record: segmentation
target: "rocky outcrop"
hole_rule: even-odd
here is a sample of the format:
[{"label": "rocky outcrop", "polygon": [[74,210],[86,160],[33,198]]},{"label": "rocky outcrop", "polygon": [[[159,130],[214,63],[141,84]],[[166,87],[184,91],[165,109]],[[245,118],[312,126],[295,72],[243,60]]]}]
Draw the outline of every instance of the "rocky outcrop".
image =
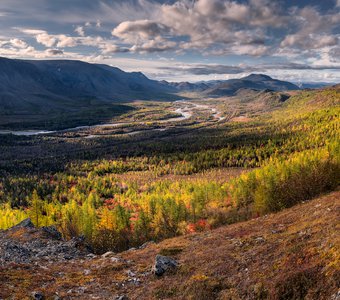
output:
[{"label": "rocky outcrop", "polygon": [[178,266],[178,265],[177,261],[169,257],[160,255],[157,255],[155,261],[155,263],[152,269],[154,274],[157,276],[161,276],[166,272],[170,271],[174,271]]},{"label": "rocky outcrop", "polygon": [[78,237],[67,241],[63,240],[60,232],[53,226],[38,228],[34,226],[30,219],[26,219],[17,225],[7,230],[0,232],[0,266],[10,262],[21,263],[30,263],[41,259],[53,261],[58,260],[68,260],[84,256],[90,252],[83,237]]}]

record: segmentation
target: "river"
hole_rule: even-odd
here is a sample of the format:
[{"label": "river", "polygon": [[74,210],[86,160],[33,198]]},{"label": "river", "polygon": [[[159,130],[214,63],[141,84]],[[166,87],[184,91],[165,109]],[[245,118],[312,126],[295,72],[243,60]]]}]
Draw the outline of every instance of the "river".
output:
[{"label": "river", "polygon": [[[183,100],[179,100],[174,102],[175,106],[181,105],[182,107],[177,108],[173,111],[181,115],[181,116],[158,121],[154,121],[156,122],[164,124],[164,123],[177,122],[183,121],[191,118],[193,114],[194,110],[209,110],[212,112],[212,116],[218,121],[223,120],[222,113],[215,108],[213,108],[207,105],[198,104],[191,102]],[[117,127],[129,125],[145,125],[146,122],[122,122],[118,123],[109,123],[99,124],[88,126],[81,126],[60,130],[51,131],[45,130],[22,130],[18,131],[6,130],[0,130],[0,134],[12,134],[18,136],[27,136],[46,135],[48,134],[59,133],[77,131],[94,128],[103,127]],[[127,134],[132,135],[140,133],[147,131],[148,130],[140,130],[138,131],[133,131]],[[86,138],[98,137],[93,135],[91,135]]]}]

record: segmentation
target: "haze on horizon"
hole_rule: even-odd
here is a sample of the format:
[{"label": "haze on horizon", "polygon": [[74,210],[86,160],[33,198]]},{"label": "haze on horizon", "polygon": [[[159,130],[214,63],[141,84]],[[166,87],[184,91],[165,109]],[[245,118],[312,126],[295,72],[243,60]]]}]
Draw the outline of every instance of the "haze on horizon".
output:
[{"label": "haze on horizon", "polygon": [[340,0],[288,0],[284,1],[258,0],[153,0],[61,0],[57,1],[43,0],[1,0],[0,5],[0,56],[24,59],[74,59],[116,66],[127,71],[141,71],[151,78],[173,81],[192,81],[237,78],[252,73],[261,72],[280,79],[298,82],[340,82]]}]

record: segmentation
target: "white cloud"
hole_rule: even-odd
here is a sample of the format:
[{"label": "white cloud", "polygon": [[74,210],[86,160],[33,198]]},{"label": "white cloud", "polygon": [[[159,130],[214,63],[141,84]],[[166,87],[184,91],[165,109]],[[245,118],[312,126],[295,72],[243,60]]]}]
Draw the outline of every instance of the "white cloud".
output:
[{"label": "white cloud", "polygon": [[55,46],[60,48],[67,47],[73,47],[77,46],[78,42],[77,38],[75,37],[71,37],[63,34],[59,34],[55,35],[54,34],[50,34],[43,30],[30,29],[20,28],[16,28],[20,31],[28,35],[35,37],[36,41],[40,44],[44,45],[46,47],[50,48]]},{"label": "white cloud", "polygon": [[161,52],[176,49],[177,44],[176,42],[168,41],[164,40],[160,38],[160,39],[151,40],[141,44],[132,46],[130,49],[131,52],[146,53]]},{"label": "white cloud", "polygon": [[23,33],[30,35],[36,35],[46,33],[46,31],[37,29],[25,28],[19,27],[15,27],[13,28]]},{"label": "white cloud", "polygon": [[169,33],[169,28],[166,26],[160,23],[148,20],[138,20],[136,21],[128,21],[120,23],[117,27],[112,30],[112,35],[118,37],[127,42],[134,43],[147,40],[154,39],[163,35]]},{"label": "white cloud", "polygon": [[127,48],[121,47],[114,44],[106,43],[99,45],[100,49],[101,48],[103,56],[104,55],[119,53],[129,52],[130,50]]},{"label": "white cloud", "polygon": [[56,37],[58,41],[58,42],[56,46],[60,48],[69,47],[73,47],[77,46],[78,43],[76,38],[64,35],[59,35]]},{"label": "white cloud", "polygon": [[[229,55],[237,55],[243,60],[258,64],[258,57],[265,61],[269,55],[274,56],[275,60],[307,63],[311,65],[335,65],[339,63],[339,48],[340,0],[333,0],[329,9],[320,9],[316,6],[307,5],[291,6],[287,5],[288,1],[256,0],[182,0],[160,1],[147,0],[111,1],[92,1],[76,10],[72,2],[67,6],[50,4],[57,9],[49,12],[46,8],[44,14],[35,14],[36,5],[26,5],[24,10],[20,5],[20,0],[3,0],[0,4],[0,14],[8,9],[2,5],[12,6],[11,16],[29,16],[30,21],[26,23],[27,28],[17,28],[22,34],[13,33],[13,28],[1,29],[6,38],[0,37],[1,52],[10,55],[41,58],[60,57],[77,58],[94,61],[105,61],[116,56],[123,57],[119,53],[131,53],[131,57],[138,57],[138,53],[161,53],[169,59],[171,53],[175,56],[185,53],[192,54],[193,59],[209,60],[213,56],[221,55],[221,60],[234,59]],[[138,65],[153,75],[165,76],[160,70],[155,68],[150,72],[143,63]],[[46,28],[36,29],[35,25],[46,22]],[[37,49],[32,48],[31,44],[36,45]],[[62,13],[56,15],[56,10]],[[112,36],[108,37],[111,29]],[[34,44],[33,39],[40,45]],[[33,4],[34,0],[27,0]],[[126,62],[125,58],[121,61]]]},{"label": "white cloud", "polygon": [[[140,47],[144,43],[153,44],[162,38],[162,42],[168,45],[163,47],[149,47],[150,51],[164,51],[165,49],[174,50],[173,44],[169,47],[170,43],[174,43],[173,39],[180,40],[180,50],[187,50],[194,49],[206,52],[212,47],[211,51],[226,53],[223,49],[229,48],[228,52],[230,53],[232,49],[243,53],[249,49],[248,55],[256,55],[265,54],[265,50],[269,48],[263,46],[265,39],[264,27],[269,26],[282,26],[285,17],[281,16],[279,7],[268,0],[253,0],[246,4],[241,4],[234,1],[224,0],[198,0],[192,2],[183,0],[178,1],[173,4],[165,4],[153,7],[158,12],[151,19],[128,21],[123,22],[113,29],[112,34],[127,43],[132,44],[133,51],[148,51],[148,47]],[[258,45],[257,49],[250,45]]]},{"label": "white cloud", "polygon": [[45,32],[46,33],[41,33],[35,36],[37,42],[47,47],[52,47],[56,44],[57,40],[58,39],[54,36],[50,35],[49,34]]},{"label": "white cloud", "polygon": [[79,34],[77,35],[84,37],[85,35],[84,27],[82,26],[77,26],[74,31],[77,33]]},{"label": "white cloud", "polygon": [[285,36],[280,45],[283,48],[287,47],[305,49],[316,49],[339,44],[339,35],[332,34],[332,30],[340,21],[340,14],[328,14],[322,15],[313,7],[308,6],[301,9],[295,9],[293,12],[297,18],[292,18],[291,22],[297,27],[296,32]]},{"label": "white cloud", "polygon": [[15,39],[11,39],[9,42],[13,47],[21,49],[25,49],[29,47],[29,45],[24,41],[20,39],[14,38]]}]

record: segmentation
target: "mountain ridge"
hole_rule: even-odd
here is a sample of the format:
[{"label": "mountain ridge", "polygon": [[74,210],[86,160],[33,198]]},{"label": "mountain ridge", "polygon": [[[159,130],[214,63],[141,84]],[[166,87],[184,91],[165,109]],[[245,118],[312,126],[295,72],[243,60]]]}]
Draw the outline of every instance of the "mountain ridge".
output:
[{"label": "mountain ridge", "polygon": [[251,74],[239,79],[230,79],[211,87],[210,89],[204,91],[204,94],[210,96],[234,96],[238,90],[243,89],[263,90],[282,91],[299,90],[299,87],[292,83],[271,78],[270,76],[262,74]]},{"label": "mountain ridge", "polygon": [[171,82],[152,80],[140,72],[125,72],[121,69],[103,64],[93,64],[76,60],[27,60],[11,59],[0,57],[0,126],[7,128],[14,126],[14,128],[23,128],[27,125],[31,128],[43,128],[47,126],[56,129],[65,127],[65,118],[70,126],[76,125],[88,125],[107,120],[116,115],[124,113],[132,108],[122,104],[138,100],[167,101],[177,100],[185,98],[185,92],[192,92],[211,97],[222,96],[234,96],[241,89],[284,91],[300,89],[291,83],[277,80],[263,74],[252,74],[240,79],[235,79],[219,82],[201,82],[197,83],[183,82]]},{"label": "mountain ridge", "polygon": [[[148,100],[176,98],[168,92],[174,92],[171,88],[163,85],[136,72],[128,73],[123,71],[118,68],[97,64],[92,64],[80,61],[74,60],[15,60],[4,58],[0,58],[0,99],[5,97],[14,99],[18,97],[29,99],[36,99],[44,96],[59,99],[82,98],[90,97],[103,100],[117,101]],[[159,96],[155,96],[158,92]]]}]

